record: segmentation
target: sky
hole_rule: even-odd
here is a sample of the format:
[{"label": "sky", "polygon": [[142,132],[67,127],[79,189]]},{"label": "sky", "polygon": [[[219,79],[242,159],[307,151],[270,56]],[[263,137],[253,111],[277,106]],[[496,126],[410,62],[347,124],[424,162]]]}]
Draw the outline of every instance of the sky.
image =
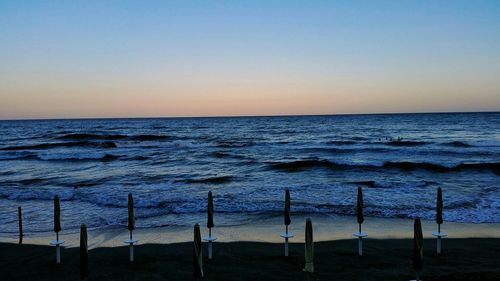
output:
[{"label": "sky", "polygon": [[114,117],[272,115],[413,112],[500,111],[500,1],[311,1],[125,1],[21,1],[1,0],[0,5],[0,119]]}]

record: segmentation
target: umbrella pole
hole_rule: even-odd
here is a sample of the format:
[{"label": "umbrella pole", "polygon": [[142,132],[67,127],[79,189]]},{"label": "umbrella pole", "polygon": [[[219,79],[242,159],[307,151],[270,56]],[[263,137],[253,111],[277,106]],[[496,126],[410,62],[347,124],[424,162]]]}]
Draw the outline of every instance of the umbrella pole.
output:
[{"label": "umbrella pole", "polygon": [[133,234],[131,229],[130,232],[130,241],[131,241],[129,245],[130,262],[133,262],[134,260],[134,252],[133,241],[132,243],[133,239]]},{"label": "umbrella pole", "polygon": [[361,228],[361,224],[359,224],[359,230],[360,236],[358,238],[358,255],[361,256],[362,256],[362,243]]},{"label": "umbrella pole", "polygon": [[438,224],[438,230],[437,245],[437,254],[439,255],[441,252],[441,239],[440,224]]},{"label": "umbrella pole", "polygon": [[286,225],[286,230],[285,245],[285,256],[287,257],[289,255],[288,244],[288,225]]},{"label": "umbrella pole", "polygon": [[58,265],[61,261],[60,249],[59,238],[59,234],[60,233],[56,232],[56,244],[57,242],[56,247],[56,262]]},{"label": "umbrella pole", "polygon": [[212,258],[212,245],[211,232],[211,228],[209,228],[209,234],[208,249],[208,256],[211,261]]}]

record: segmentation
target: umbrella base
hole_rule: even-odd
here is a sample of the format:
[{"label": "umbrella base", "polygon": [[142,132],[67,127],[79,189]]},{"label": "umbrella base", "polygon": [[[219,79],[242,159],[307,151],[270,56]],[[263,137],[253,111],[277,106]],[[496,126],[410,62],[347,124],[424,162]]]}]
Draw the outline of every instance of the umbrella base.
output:
[{"label": "umbrella base", "polygon": [[129,240],[125,240],[124,243],[127,244],[131,245],[135,244],[139,242],[139,240],[135,239],[127,239]]},{"label": "umbrella base", "polygon": [[208,242],[208,257],[211,261],[212,257],[212,253],[213,251],[212,249],[212,245],[213,241],[217,240],[217,237],[213,236],[208,236],[208,235],[204,237],[203,240]]},{"label": "umbrella base", "polygon": [[130,262],[134,262],[134,244],[138,243],[139,240],[135,239],[127,239],[129,240],[125,240],[124,243],[129,245],[129,258]]},{"label": "umbrella base", "polygon": [[52,240],[50,243],[50,245],[55,246],[59,246],[65,243],[65,241],[63,240]]},{"label": "umbrella base", "polygon": [[285,233],[281,233],[280,236],[281,237],[285,239],[285,247],[284,252],[285,250],[285,256],[288,256],[289,254],[289,249],[288,242],[289,238],[293,238],[294,236],[292,232],[283,232]]},{"label": "umbrella base", "polygon": [[283,232],[285,233],[281,233],[280,236],[280,237],[285,238],[293,238],[294,236],[295,235],[291,232],[287,232],[289,233]]},{"label": "umbrella base", "polygon": [[355,237],[362,238],[366,237],[369,235],[365,232],[354,232],[352,235]]},{"label": "umbrella base", "polygon": [[212,236],[208,236],[208,235],[204,237],[203,238],[204,241],[212,242],[218,239],[216,238],[218,237]]},{"label": "umbrella base", "polygon": [[56,246],[56,263],[61,263],[61,254],[60,249],[61,245],[65,243],[65,241],[63,240],[52,240],[50,243],[50,245]]},{"label": "umbrella base", "polygon": [[447,232],[433,232],[432,235],[438,237],[446,237],[448,236]]},{"label": "umbrella base", "polygon": [[441,239],[445,237],[447,237],[448,234],[445,232],[433,232],[432,235],[438,238],[437,239],[436,251],[438,255],[441,254],[441,243],[442,245]]}]

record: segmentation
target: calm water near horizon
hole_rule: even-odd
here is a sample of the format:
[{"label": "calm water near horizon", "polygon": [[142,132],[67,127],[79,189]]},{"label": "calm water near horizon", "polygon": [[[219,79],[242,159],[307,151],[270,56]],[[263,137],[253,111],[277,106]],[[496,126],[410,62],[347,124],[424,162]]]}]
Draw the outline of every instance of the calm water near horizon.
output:
[{"label": "calm water near horizon", "polygon": [[82,222],[91,227],[127,224],[127,193],[134,193],[138,227],[153,227],[164,225],[190,225],[192,218],[203,219],[206,206],[206,192],[213,190],[217,224],[247,223],[254,218],[279,215],[283,208],[283,189],[290,188],[292,198],[292,211],[302,213],[355,214],[356,190],[359,185],[365,189],[365,216],[432,219],[434,215],[436,187],[444,188],[445,220],[459,222],[500,222],[500,113],[442,113],[438,114],[399,114],[263,117],[185,118],[48,120],[0,121],[0,234],[17,232],[17,206],[23,206],[26,232],[51,231],[53,195],[59,195],[62,201],[62,227],[75,230]]}]

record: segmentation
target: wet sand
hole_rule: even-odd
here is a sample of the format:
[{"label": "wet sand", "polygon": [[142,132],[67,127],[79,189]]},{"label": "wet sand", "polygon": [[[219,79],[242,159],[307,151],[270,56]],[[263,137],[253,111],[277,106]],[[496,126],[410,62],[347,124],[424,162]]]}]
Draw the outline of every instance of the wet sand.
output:
[{"label": "wet sand", "polygon": [[[239,225],[217,225],[217,219],[224,214],[216,214],[215,220],[216,226],[214,232],[218,238],[217,242],[239,242],[244,241],[281,243],[283,240],[279,235],[284,229],[282,216],[259,218],[252,222]],[[312,217],[315,241],[326,241],[348,239],[352,239],[352,233],[359,229],[354,216],[344,216],[316,214]],[[413,238],[413,220],[409,219],[381,218],[368,217],[363,224],[363,230],[369,234],[369,238],[386,239]],[[192,226],[171,226],[165,221],[166,226],[154,228],[140,228],[133,232],[135,237],[140,240],[138,244],[166,244],[186,242],[192,241]],[[500,238],[500,223],[481,224],[459,223],[445,222],[442,226],[442,230],[448,232],[450,238]],[[129,235],[126,226],[115,226],[88,230],[90,249],[101,247],[121,247]],[[292,218],[290,229],[295,235],[291,242],[304,242],[304,233],[305,219],[310,216],[294,214]],[[56,237],[53,232],[45,232],[41,233],[28,233],[24,238],[24,243],[40,245],[46,245]],[[65,242],[65,247],[79,247],[79,230],[63,230],[60,235]],[[432,238],[431,232],[438,230],[434,221],[422,220],[424,238]],[[16,233],[0,233],[0,242],[17,243],[18,238]],[[201,228],[202,236],[207,234],[207,230],[203,221],[199,221]]]}]

